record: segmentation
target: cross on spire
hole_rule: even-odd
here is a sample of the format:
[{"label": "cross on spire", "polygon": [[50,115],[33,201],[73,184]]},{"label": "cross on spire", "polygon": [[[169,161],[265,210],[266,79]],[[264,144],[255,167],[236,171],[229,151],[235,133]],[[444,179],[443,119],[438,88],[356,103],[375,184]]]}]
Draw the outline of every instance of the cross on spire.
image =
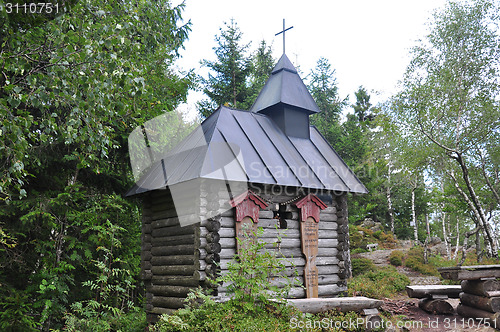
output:
[{"label": "cross on spire", "polygon": [[290,28],[285,28],[285,19],[283,19],[283,30],[275,34],[275,36],[278,36],[279,34],[283,34],[283,54],[285,54],[285,32],[293,28],[293,26],[289,27]]}]

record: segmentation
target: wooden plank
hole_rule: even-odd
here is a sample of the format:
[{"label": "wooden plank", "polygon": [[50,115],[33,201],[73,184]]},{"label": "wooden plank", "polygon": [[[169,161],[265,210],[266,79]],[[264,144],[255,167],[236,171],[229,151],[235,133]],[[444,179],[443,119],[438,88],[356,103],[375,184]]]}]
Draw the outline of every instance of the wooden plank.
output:
[{"label": "wooden plank", "polygon": [[420,308],[425,311],[434,314],[442,314],[451,315],[454,313],[454,309],[450,303],[443,299],[429,299],[425,298],[419,300],[419,308]]},{"label": "wooden plank", "polygon": [[491,312],[493,313],[500,312],[500,297],[493,297],[491,298],[462,292],[460,295],[460,299],[462,304],[472,307]]},{"label": "wooden plank", "polygon": [[413,285],[411,286],[406,286],[407,293],[410,298],[425,298],[429,297],[434,294],[446,295],[450,298],[459,298],[459,295],[462,290],[460,285]]}]

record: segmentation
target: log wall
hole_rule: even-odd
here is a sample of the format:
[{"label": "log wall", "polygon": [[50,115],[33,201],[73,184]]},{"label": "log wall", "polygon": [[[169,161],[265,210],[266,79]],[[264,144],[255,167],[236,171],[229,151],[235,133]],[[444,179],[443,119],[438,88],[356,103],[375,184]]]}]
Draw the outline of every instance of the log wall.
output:
[{"label": "log wall", "polygon": [[[340,249],[346,246],[348,251],[349,242],[347,220],[347,203],[345,195],[338,197],[329,191],[323,194],[332,194],[333,198],[326,209],[322,210],[320,214],[318,249],[318,255],[316,259],[316,263],[318,270],[318,296],[323,297],[329,297],[338,295],[347,290],[347,277],[350,272],[350,258]],[[266,200],[277,204],[271,204],[264,210],[260,210],[258,226],[264,228],[264,233],[260,240],[267,243],[266,249],[276,251],[277,256],[284,257],[287,265],[295,265],[295,270],[288,270],[283,273],[289,277],[294,277],[297,273],[299,282],[303,285],[303,274],[305,263],[305,259],[301,249],[301,241],[299,211],[292,202],[286,205],[286,210],[289,218],[286,219],[287,229],[279,229],[279,223],[277,219],[273,219],[275,211],[279,209],[279,203],[288,201],[297,197],[302,197],[303,193],[290,188],[280,193],[272,192],[272,186],[257,186],[253,185],[251,189],[258,195]],[[235,210],[231,209],[222,213],[219,220],[220,228],[218,232],[221,250],[219,255],[221,273],[227,272],[227,267],[236,253],[235,224],[234,218]],[[290,298],[302,298],[306,297],[305,289],[296,286],[290,293]],[[228,296],[227,285],[222,285],[218,287],[218,295],[223,298]],[[285,281],[278,278],[275,282],[279,285]],[[278,244],[278,234],[282,239]]]},{"label": "log wall", "polygon": [[[204,180],[190,185],[200,191],[191,196],[188,184],[186,192],[171,194],[169,190],[158,190],[144,195],[142,233],[141,272],[146,288],[146,310],[149,322],[155,322],[162,313],[170,313],[184,305],[184,299],[191,289],[200,286],[214,288],[214,295],[224,298],[228,296],[227,285],[214,285],[208,280],[228,271],[228,264],[233,260],[236,253],[235,224],[235,209],[230,207],[226,184],[213,181]],[[332,196],[332,201],[326,202],[328,207],[320,212],[317,264],[318,272],[318,297],[336,297],[346,291],[347,279],[350,275],[349,239],[347,219],[347,204],[346,195],[336,195],[332,192],[323,192]],[[273,203],[259,213],[258,227],[264,228],[264,234],[261,240],[267,243],[266,249],[274,251],[286,260],[286,264],[296,268],[285,270],[284,275],[291,277],[298,275],[298,279],[303,285],[303,275],[305,259],[302,253],[299,214],[297,207],[291,202],[286,205],[287,217],[287,229],[279,229],[279,220],[273,219],[274,212],[279,210],[279,203],[302,197],[308,193],[289,188],[284,192],[272,192],[272,186],[254,186],[252,189],[256,194]],[[181,227],[176,209],[178,202],[182,202],[182,211],[187,211],[186,207],[193,206],[188,217],[197,222]],[[290,298],[303,298],[307,295],[302,287],[296,287],[290,291]],[[274,282],[278,285],[283,285],[284,279],[278,277]],[[279,235],[282,241],[277,243]]]},{"label": "log wall", "polygon": [[[158,320],[159,315],[166,313],[171,313],[175,310],[184,306],[184,299],[191,289],[200,285],[199,262],[199,223],[187,225],[181,227],[175,206],[178,204],[179,200],[185,198],[178,196],[184,194],[177,192],[172,196],[169,190],[160,190],[149,193],[144,199],[143,224],[143,251],[142,256],[143,278],[146,289],[146,309],[148,322],[152,323]],[[185,200],[186,206],[191,203],[196,209],[199,204],[199,195],[187,196]],[[183,207],[182,211],[189,211],[193,215],[186,215],[196,221],[197,215],[194,210]]]}]

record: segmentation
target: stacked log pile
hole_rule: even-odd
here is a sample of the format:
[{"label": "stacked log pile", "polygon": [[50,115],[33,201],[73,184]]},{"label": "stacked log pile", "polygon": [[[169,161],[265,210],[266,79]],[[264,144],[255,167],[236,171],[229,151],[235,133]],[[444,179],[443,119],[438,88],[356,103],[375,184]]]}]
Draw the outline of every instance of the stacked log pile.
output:
[{"label": "stacked log pile", "polygon": [[457,308],[458,314],[464,317],[478,319],[497,329],[500,329],[500,281],[496,279],[500,278],[500,265],[478,265],[476,266],[462,266],[443,268],[438,269],[443,278],[461,281],[461,289],[460,298],[461,302]]},{"label": "stacked log pile", "polygon": [[484,319],[488,320],[491,327],[500,329],[500,281],[493,279],[476,279],[474,280],[464,280],[461,282],[462,292],[459,297],[461,301],[457,309],[457,313],[464,317]]}]

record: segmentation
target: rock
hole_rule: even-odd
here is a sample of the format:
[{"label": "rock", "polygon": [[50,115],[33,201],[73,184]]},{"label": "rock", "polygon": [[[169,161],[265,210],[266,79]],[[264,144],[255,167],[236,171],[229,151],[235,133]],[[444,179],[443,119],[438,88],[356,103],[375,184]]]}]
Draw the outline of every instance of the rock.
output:
[{"label": "rock", "polygon": [[429,245],[436,245],[441,243],[443,241],[438,237],[433,236],[435,237],[430,237],[429,240]]},{"label": "rock", "polygon": [[371,218],[365,218],[362,223],[361,226],[365,228],[370,228],[374,226],[375,226],[375,221]]},{"label": "rock", "polygon": [[438,244],[433,246],[429,248],[429,252],[430,250],[431,254],[435,254],[434,255],[438,254],[444,257],[445,255],[446,257],[446,246],[444,243],[440,243]]}]

